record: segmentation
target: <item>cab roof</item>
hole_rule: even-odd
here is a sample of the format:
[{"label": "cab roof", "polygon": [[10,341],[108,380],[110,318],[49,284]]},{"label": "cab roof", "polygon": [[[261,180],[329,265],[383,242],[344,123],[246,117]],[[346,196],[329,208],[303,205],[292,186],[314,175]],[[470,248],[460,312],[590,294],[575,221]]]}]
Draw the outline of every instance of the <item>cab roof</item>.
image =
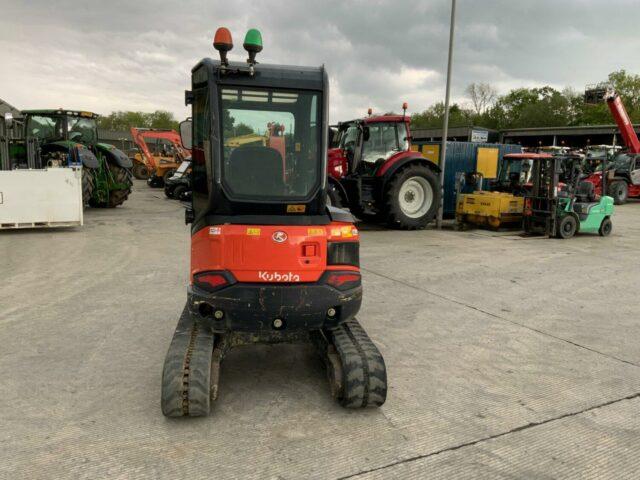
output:
[{"label": "cab roof", "polygon": [[393,123],[402,122],[410,123],[410,117],[405,115],[376,115],[372,116],[363,118],[364,123],[372,123],[389,122]]},{"label": "cab roof", "polygon": [[366,124],[377,123],[397,123],[404,122],[408,124],[410,123],[410,116],[406,115],[397,115],[377,115],[365,117],[361,119],[355,119],[347,121],[341,122],[336,126],[340,127],[342,125],[347,125],[358,122],[362,122]]},{"label": "cab roof", "polygon": [[215,77],[217,83],[242,86],[256,86],[270,88],[279,88],[301,90],[311,90],[322,91],[328,88],[328,79],[324,66],[316,67],[293,66],[287,65],[263,64],[259,63],[254,66],[254,76],[249,75],[249,68],[247,63],[239,62],[231,62],[223,71],[220,60],[205,58],[198,63],[191,71],[195,72],[202,66],[206,66]]},{"label": "cab roof", "polygon": [[551,159],[556,158],[556,156],[548,153],[509,153],[504,155],[504,158],[509,159]]},{"label": "cab roof", "polygon": [[96,113],[85,111],[80,111],[61,109],[34,109],[30,110],[23,110],[22,112],[23,114],[38,115],[56,115],[75,116],[87,118],[97,118],[100,116]]}]

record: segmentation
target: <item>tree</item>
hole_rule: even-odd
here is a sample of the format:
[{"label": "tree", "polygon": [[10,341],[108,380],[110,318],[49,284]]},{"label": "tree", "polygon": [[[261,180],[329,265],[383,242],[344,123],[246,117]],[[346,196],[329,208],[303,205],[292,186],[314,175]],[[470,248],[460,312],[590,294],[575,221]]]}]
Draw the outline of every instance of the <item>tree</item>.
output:
[{"label": "tree", "polygon": [[[624,70],[619,70],[609,74],[607,83],[610,83],[615,91],[619,94],[631,119],[635,123],[640,122],[640,75],[629,74]],[[581,106],[577,107],[576,124],[582,125],[597,124],[609,124],[613,122],[612,117],[607,105],[604,103],[597,105],[585,105],[583,101]]]},{"label": "tree", "polygon": [[117,131],[129,131],[131,127],[171,129],[177,130],[179,123],[174,117],[172,113],[167,111],[158,110],[154,112],[149,113],[134,111],[120,111],[112,112],[106,116],[99,117],[98,122],[98,127],[102,129]]},{"label": "tree", "polygon": [[570,101],[560,92],[549,86],[535,88],[520,88],[512,90],[507,95],[501,96],[489,112],[497,128],[501,129],[508,128],[555,126],[569,125],[572,120]]},{"label": "tree", "polygon": [[248,125],[244,123],[241,122],[239,123],[233,127],[234,135],[237,136],[245,135],[254,133],[254,130]]},{"label": "tree", "polygon": [[466,88],[465,92],[470,99],[475,113],[478,116],[482,115],[495,101],[497,97],[497,92],[495,88],[486,83],[472,83]]},{"label": "tree", "polygon": [[[613,119],[605,102],[599,105],[585,105],[583,93],[570,88],[559,91],[549,86],[533,88],[516,88],[501,96],[497,96],[496,91],[491,85],[484,83],[472,83],[464,90],[470,100],[471,108],[465,108],[457,104],[452,105],[450,111],[450,125],[455,126],[468,125],[472,124],[497,129],[556,126],[607,124],[613,123]],[[640,123],[640,75],[630,74],[622,69],[608,74],[608,81],[621,98],[633,123]],[[444,104],[440,102],[432,105],[422,112],[412,115],[412,128],[438,128],[442,126],[444,114]]]},{"label": "tree", "polygon": [[[442,127],[444,116],[444,103],[440,102],[433,105],[423,112],[411,115],[412,128],[435,128]],[[466,109],[455,103],[450,106],[449,117],[449,122],[451,126],[456,126],[469,125],[473,123],[474,111]]]}]

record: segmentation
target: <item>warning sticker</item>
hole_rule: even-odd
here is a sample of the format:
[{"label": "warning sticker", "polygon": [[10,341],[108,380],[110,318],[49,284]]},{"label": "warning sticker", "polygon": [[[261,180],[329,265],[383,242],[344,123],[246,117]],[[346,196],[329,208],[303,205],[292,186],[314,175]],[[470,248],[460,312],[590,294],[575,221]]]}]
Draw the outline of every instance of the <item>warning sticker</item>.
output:
[{"label": "warning sticker", "polygon": [[325,232],[326,231],[322,228],[309,228],[308,231],[308,236],[324,236]]},{"label": "warning sticker", "polygon": [[249,236],[260,236],[261,234],[261,229],[259,228],[247,228],[246,234]]},{"label": "warning sticker", "polygon": [[219,227],[210,227],[209,232],[210,235],[220,235],[221,233],[221,228]]},{"label": "warning sticker", "polygon": [[304,204],[290,204],[292,205],[287,205],[287,213],[304,213],[306,208]]}]

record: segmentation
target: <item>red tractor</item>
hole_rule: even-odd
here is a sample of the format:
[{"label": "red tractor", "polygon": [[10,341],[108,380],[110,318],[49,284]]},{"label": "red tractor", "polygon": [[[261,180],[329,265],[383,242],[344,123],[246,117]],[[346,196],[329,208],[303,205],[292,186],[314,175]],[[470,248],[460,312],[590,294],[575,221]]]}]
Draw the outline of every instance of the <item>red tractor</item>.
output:
[{"label": "red tractor", "polygon": [[[329,199],[333,205],[348,207],[358,216],[373,218],[384,222],[393,228],[408,229],[422,229],[435,217],[441,196],[438,179],[439,167],[420,153],[411,149],[410,118],[405,115],[371,115],[371,110],[366,118],[339,123],[335,146],[328,151]],[[406,102],[402,108],[406,113]]]},{"label": "red tractor", "polygon": [[[346,408],[378,407],[385,402],[387,389],[386,369],[382,356],[355,318],[363,299],[359,260],[359,235],[350,213],[327,205],[328,77],[323,67],[316,68],[261,64],[255,62],[255,54],[263,49],[260,32],[251,28],[242,43],[249,54],[248,64],[228,61],[226,55],[233,45],[228,29],[217,30],[213,43],[220,53],[220,60],[203,59],[192,70],[192,89],[185,96],[192,109],[192,122],[181,123],[181,136],[187,147],[192,148],[191,203],[186,219],[191,225],[191,265],[187,301],[166,356],[163,373],[161,402],[163,414],[173,417],[206,415],[217,395],[221,363],[228,349],[245,344],[311,341],[317,346],[327,368],[332,394]],[[272,120],[282,142],[230,145],[227,141],[239,129],[261,132],[266,119]]]},{"label": "red tractor", "polygon": [[[619,129],[627,149],[616,154],[614,158],[606,164],[605,185],[605,193],[613,198],[616,205],[625,204],[630,197],[636,198],[640,197],[640,142],[620,97],[610,85],[604,84],[588,87],[585,91],[585,103],[592,104],[598,103],[605,100]],[[584,180],[593,184],[597,195],[602,195],[602,181],[603,175],[602,166]]]}]

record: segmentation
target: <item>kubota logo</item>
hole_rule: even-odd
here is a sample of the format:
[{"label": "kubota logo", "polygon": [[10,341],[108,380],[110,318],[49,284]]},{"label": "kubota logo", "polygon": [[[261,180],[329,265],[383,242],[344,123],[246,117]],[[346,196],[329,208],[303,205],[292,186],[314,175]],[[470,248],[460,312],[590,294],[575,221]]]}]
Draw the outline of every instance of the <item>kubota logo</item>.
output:
[{"label": "kubota logo", "polygon": [[263,281],[268,282],[300,282],[300,276],[291,272],[283,273],[278,272],[274,272],[258,271],[258,278]]},{"label": "kubota logo", "polygon": [[273,233],[272,238],[275,242],[280,243],[282,243],[286,241],[288,237],[286,233],[283,231],[277,231]]}]

